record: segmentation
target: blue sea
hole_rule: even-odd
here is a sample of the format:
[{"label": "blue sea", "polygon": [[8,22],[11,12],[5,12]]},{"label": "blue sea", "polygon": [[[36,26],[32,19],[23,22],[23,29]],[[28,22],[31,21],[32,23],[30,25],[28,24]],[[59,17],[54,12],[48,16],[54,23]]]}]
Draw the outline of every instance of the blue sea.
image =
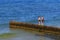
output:
[{"label": "blue sea", "polygon": [[[55,27],[60,28],[60,0],[0,0],[0,34],[7,33],[9,33],[10,32],[9,27],[9,22],[11,21],[24,22],[31,23],[38,24],[38,19],[37,21],[38,17],[39,16],[44,16],[44,21],[45,19],[44,24],[44,25],[51,26]],[[37,38],[35,36],[33,37]],[[31,39],[33,40],[33,38]],[[1,38],[1,40],[2,40],[2,39]],[[8,40],[8,39],[7,38],[7,40]],[[38,39],[36,39],[36,40],[37,40]],[[47,39],[46,38],[46,40],[47,40]]]}]

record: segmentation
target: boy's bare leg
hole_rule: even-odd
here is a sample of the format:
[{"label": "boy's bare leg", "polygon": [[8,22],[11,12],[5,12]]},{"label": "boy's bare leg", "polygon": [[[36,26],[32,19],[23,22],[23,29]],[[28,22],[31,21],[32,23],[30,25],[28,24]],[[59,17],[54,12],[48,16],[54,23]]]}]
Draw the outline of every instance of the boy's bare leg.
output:
[{"label": "boy's bare leg", "polygon": [[41,25],[41,22],[39,22],[38,25]]},{"label": "boy's bare leg", "polygon": [[41,24],[42,25],[44,25],[43,21]]}]

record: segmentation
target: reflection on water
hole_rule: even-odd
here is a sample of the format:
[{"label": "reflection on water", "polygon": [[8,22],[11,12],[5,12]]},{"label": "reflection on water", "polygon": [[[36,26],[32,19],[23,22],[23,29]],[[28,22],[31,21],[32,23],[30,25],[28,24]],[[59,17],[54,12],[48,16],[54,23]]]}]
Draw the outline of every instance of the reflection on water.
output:
[{"label": "reflection on water", "polygon": [[[55,40],[47,37],[46,37],[38,35],[36,35],[36,33],[29,32],[25,30],[19,29],[13,29],[15,30],[10,29],[10,34],[8,33],[4,35],[3,34],[0,38],[0,40]],[[13,35],[12,36],[12,34],[13,34]],[[3,37],[2,38],[2,36],[3,36]],[[5,37],[4,38],[4,36],[5,36]]]},{"label": "reflection on water", "polygon": [[17,29],[10,29],[8,24],[2,24],[4,25],[0,25],[0,40],[55,40],[56,36],[47,35],[43,36],[38,34],[35,32],[29,31],[29,30]]}]

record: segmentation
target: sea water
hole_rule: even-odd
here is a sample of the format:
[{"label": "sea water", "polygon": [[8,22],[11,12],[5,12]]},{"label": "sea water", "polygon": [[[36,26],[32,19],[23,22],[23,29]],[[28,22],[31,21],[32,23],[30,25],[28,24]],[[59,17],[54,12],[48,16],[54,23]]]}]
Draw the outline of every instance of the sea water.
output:
[{"label": "sea water", "polygon": [[[59,10],[60,10],[60,1],[59,0],[56,1],[56,0],[2,0],[0,1],[0,34],[4,34],[4,33],[10,33],[11,30],[9,29],[9,21],[17,21],[17,22],[28,22],[28,23],[34,23],[34,24],[38,24],[38,20],[37,19],[38,19],[38,16],[43,16],[45,21],[44,21],[44,25],[47,25],[47,26],[53,26],[53,27],[57,27],[60,28],[60,11]],[[27,32],[22,31],[23,33],[21,34],[22,35],[22,37],[20,36],[19,37],[11,38],[10,39],[15,39],[16,38],[16,40],[18,39],[20,39],[20,40],[25,40],[25,39],[28,40],[28,39],[31,39],[31,40],[39,40],[40,37],[38,37],[33,34],[30,34],[29,32],[27,33]],[[26,35],[25,36],[23,36],[24,33],[26,33]],[[24,39],[25,36],[27,35],[27,37]],[[0,39],[3,40],[4,38]],[[46,40],[51,38],[48,38]],[[28,36],[30,36],[30,38]],[[17,31],[14,31],[17,32]],[[18,33],[17,33],[18,36]],[[8,40],[8,39],[5,39]],[[34,39],[34,38],[36,38]],[[21,33],[21,32],[20,32]],[[20,34],[19,34],[20,35]],[[28,34],[28,35],[27,34]],[[43,38],[42,38],[43,39]],[[52,39],[51,40],[52,40]]]}]

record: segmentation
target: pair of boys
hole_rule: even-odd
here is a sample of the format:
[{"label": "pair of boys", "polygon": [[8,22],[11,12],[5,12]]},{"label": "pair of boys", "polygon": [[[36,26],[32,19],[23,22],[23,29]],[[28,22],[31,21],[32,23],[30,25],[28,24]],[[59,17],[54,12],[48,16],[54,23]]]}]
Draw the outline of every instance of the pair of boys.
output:
[{"label": "pair of boys", "polygon": [[38,25],[44,25],[44,17],[42,16],[41,18],[39,15],[38,20]]}]

